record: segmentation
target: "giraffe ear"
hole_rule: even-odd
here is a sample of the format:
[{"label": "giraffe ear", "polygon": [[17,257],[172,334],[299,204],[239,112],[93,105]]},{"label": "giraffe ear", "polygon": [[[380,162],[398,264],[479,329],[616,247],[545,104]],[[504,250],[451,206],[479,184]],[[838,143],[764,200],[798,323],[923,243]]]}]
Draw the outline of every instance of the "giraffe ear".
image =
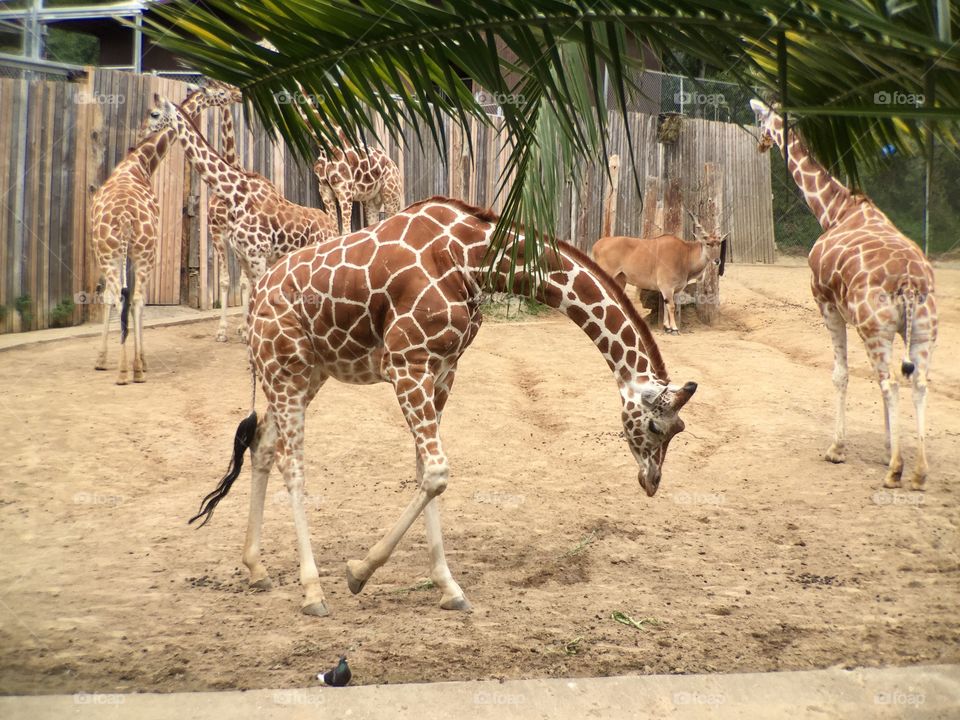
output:
[{"label": "giraffe ear", "polygon": [[153,98],[154,102],[157,106],[161,104],[163,99],[161,95],[159,93],[155,92]]},{"label": "giraffe ear", "polygon": [[655,406],[663,395],[667,392],[668,388],[667,386],[659,386],[651,384],[644,387],[641,391],[641,400],[643,404],[651,407]]}]

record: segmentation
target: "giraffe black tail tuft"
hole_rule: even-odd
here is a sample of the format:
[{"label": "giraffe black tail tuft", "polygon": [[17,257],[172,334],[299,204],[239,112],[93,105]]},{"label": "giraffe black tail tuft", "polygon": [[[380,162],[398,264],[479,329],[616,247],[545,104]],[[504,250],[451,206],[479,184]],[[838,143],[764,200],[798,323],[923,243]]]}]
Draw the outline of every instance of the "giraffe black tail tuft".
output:
[{"label": "giraffe black tail tuft", "polygon": [[242,469],[244,452],[251,446],[257,427],[257,412],[253,412],[239,423],[235,436],[233,455],[226,474],[214,490],[203,499],[199,512],[189,520],[187,524],[193,524],[197,519],[204,518],[198,527],[202,527],[211,519],[213,512],[220,501],[227,495]]},{"label": "giraffe black tail tuft", "polygon": [[915,369],[915,365],[910,359],[913,325],[916,309],[917,296],[918,294],[916,288],[909,283],[901,289],[899,295],[903,308],[904,334],[906,357],[902,360],[901,367],[901,371],[904,378],[909,378],[913,373]]},{"label": "giraffe black tail tuft", "polygon": [[122,345],[125,341],[128,334],[130,302],[130,292],[129,288],[125,287],[121,289],[120,333],[120,341]]}]

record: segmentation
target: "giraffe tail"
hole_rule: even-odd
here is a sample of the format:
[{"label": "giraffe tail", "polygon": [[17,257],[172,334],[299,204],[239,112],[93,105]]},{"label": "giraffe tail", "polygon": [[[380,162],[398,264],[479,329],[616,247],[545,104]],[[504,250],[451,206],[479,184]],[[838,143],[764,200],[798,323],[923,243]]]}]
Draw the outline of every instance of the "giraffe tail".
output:
[{"label": "giraffe tail", "polygon": [[229,492],[234,482],[241,472],[244,454],[251,444],[254,438],[258,421],[255,411],[239,423],[235,436],[233,455],[225,475],[214,490],[207,495],[201,503],[199,512],[189,520],[187,524],[193,524],[197,519],[204,518],[198,527],[203,527],[210,519],[217,505]]},{"label": "giraffe tail", "polygon": [[905,337],[904,335],[906,355],[901,364],[902,375],[908,379],[913,373],[915,369],[914,363],[909,359],[910,355],[912,335],[912,328],[915,315],[917,296],[917,291],[912,286],[908,286],[901,291],[899,299],[903,306],[903,314],[905,326]]},{"label": "giraffe tail", "polygon": [[121,231],[121,241],[124,247],[120,262],[121,294],[121,304],[119,321],[120,323],[120,339],[121,345],[125,343],[128,334],[129,324],[130,298],[133,282],[128,286],[127,267],[127,250],[132,229],[128,222]]}]

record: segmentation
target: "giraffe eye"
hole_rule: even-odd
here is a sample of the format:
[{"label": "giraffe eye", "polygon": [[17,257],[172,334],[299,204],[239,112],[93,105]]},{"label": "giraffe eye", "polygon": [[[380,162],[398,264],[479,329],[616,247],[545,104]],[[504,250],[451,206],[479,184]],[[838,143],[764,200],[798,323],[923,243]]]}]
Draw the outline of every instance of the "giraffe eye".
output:
[{"label": "giraffe eye", "polygon": [[648,428],[650,432],[656,435],[662,435],[663,433],[662,428],[661,430],[652,419],[649,423]]}]

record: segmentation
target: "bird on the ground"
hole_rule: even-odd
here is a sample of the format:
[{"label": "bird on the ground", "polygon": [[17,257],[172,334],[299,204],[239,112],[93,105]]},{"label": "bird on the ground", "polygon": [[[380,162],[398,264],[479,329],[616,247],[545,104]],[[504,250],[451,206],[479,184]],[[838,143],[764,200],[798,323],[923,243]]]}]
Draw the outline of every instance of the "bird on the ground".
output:
[{"label": "bird on the ground", "polygon": [[350,682],[352,675],[351,671],[347,664],[346,656],[340,656],[337,666],[332,669],[322,673],[318,673],[317,677],[321,684],[331,686],[340,687],[345,686]]}]

